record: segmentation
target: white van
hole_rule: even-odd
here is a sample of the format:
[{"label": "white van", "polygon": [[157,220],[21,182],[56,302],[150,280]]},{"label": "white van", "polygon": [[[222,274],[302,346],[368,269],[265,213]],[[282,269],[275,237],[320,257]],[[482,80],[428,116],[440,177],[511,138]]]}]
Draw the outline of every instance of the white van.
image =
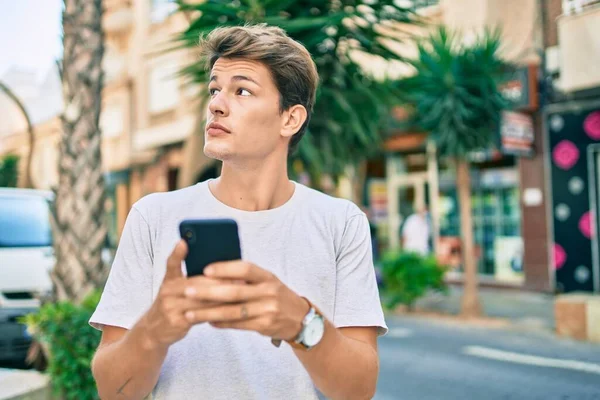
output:
[{"label": "white van", "polygon": [[52,236],[50,218],[50,204],[53,198],[52,192],[26,189],[0,188],[0,360],[23,360],[31,341],[23,325],[17,323],[17,318],[37,309],[40,304],[39,297],[48,295],[52,288],[52,283],[49,275],[55,263],[52,245]]}]

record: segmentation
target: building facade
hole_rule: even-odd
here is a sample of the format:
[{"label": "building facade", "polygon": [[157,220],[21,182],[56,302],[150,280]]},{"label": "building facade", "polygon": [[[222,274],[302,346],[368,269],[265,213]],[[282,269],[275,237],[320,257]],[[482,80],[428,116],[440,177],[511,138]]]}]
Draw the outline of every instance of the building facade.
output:
[{"label": "building facade", "polygon": [[[100,124],[103,137],[102,155],[108,193],[107,206],[111,245],[116,244],[131,205],[145,194],[170,190],[195,183],[198,179],[215,174],[215,165],[203,155],[203,113],[198,103],[198,86],[186,84],[177,71],[195,60],[195,53],[189,50],[163,51],[172,45],[172,37],[188,25],[187,15],[175,13],[175,6],[172,1],[150,0],[104,0],[103,26],[105,33],[105,52],[103,61],[105,73]],[[53,100],[58,106],[51,115],[35,124],[35,142],[32,159],[33,181],[36,188],[49,189],[58,183],[58,143],[62,129],[59,117],[61,111],[60,87],[56,87],[58,98]],[[19,120],[9,131],[0,135],[0,154],[17,153],[21,158],[20,166],[24,170],[29,152],[26,128]],[[16,110],[9,111],[16,115]]]},{"label": "building facade", "polygon": [[575,291],[600,292],[600,246],[598,241],[600,206],[600,67],[600,37],[597,32],[600,21],[600,0],[545,0],[545,38],[546,100],[543,116],[543,136],[547,152],[546,173],[549,184],[548,196],[549,238],[556,290],[568,292]]},{"label": "building facade", "polygon": [[[538,85],[541,65],[542,33],[539,2],[535,0],[517,1],[493,0],[443,0],[421,10],[422,14],[428,17],[433,26],[442,24],[460,32],[465,42],[470,42],[487,28],[501,27],[502,36],[501,57],[518,66],[517,72],[507,77],[500,88],[518,107],[505,114],[497,151],[473,155],[471,172],[472,184],[473,225],[481,283],[542,291],[553,291],[552,271],[550,267],[546,228],[546,216],[544,162],[545,152],[541,138],[541,116]],[[427,142],[427,135],[419,132],[399,132],[386,141],[386,158],[384,168],[374,166],[368,193],[377,199],[372,205],[372,213],[378,217],[381,240],[391,248],[399,247],[403,221],[414,211],[426,205],[431,216],[433,246],[438,257],[450,263],[453,267],[446,276],[449,281],[462,282],[460,247],[459,207],[454,167],[443,159],[439,160],[432,145]],[[407,48],[406,55],[414,54],[412,49]]]},{"label": "building facade", "polygon": [[[519,69],[503,83],[501,89],[518,106],[504,116],[497,151],[474,156],[472,162],[472,201],[474,232],[481,283],[543,292],[600,291],[600,248],[596,233],[600,225],[600,68],[600,37],[596,34],[600,21],[600,0],[542,0],[520,1],[488,0],[443,0],[422,10],[433,22],[457,28],[464,33],[466,42],[485,27],[501,26],[504,57]],[[386,142],[387,157],[383,166],[377,159],[373,162],[367,191],[373,215],[378,222],[381,239],[391,248],[400,246],[400,231],[403,220],[416,209],[426,204],[431,212],[435,252],[457,266],[446,275],[449,281],[462,282],[460,258],[449,256],[449,252],[460,247],[460,231],[455,177],[452,166],[438,160],[425,134],[417,132],[398,132]]]}]

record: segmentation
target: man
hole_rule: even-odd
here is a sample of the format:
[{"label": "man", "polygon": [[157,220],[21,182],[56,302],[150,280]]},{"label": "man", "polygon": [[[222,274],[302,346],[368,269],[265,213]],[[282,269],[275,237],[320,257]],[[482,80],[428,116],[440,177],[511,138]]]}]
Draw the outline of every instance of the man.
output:
[{"label": "man", "polygon": [[[205,155],[222,161],[222,176],[179,191],[147,195],[133,206],[125,226],[107,284],[90,324],[104,331],[91,367],[102,399],[140,399],[152,392],[154,399],[313,399],[323,396],[333,399],[365,399],[373,397],[378,373],[377,335],[387,331],[379,301],[372,261],[368,219],[354,204],[322,194],[287,179],[287,158],[305,131],[315,99],[318,77],[316,68],[307,50],[276,27],[259,26],[218,28],[200,42],[210,73],[208,116],[205,137]],[[186,278],[181,273],[187,247],[179,238],[178,225],[185,218],[220,218],[234,218],[239,226],[243,260],[211,265],[203,276]]]},{"label": "man", "polygon": [[411,214],[406,220],[402,227],[402,240],[403,250],[407,252],[415,252],[424,255],[428,255],[430,252],[429,239],[430,241],[430,228],[427,209],[425,206],[421,206],[416,213]]}]

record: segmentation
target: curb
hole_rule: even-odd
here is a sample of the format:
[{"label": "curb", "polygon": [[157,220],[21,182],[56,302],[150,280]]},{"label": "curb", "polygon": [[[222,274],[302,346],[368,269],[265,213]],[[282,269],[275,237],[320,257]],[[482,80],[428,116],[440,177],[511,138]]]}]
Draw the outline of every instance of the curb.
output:
[{"label": "curb", "polygon": [[51,398],[49,384],[49,378],[47,375],[34,371],[10,369],[0,369],[0,400],[47,400]]}]

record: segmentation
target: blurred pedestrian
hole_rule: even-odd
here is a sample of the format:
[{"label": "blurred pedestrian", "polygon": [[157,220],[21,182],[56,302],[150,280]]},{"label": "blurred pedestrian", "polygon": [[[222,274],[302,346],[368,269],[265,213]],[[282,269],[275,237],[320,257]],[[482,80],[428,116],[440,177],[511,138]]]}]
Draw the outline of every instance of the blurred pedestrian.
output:
[{"label": "blurred pedestrian", "polygon": [[415,252],[423,255],[427,255],[431,252],[430,243],[431,231],[428,210],[425,205],[419,207],[416,212],[408,216],[401,228],[402,246],[403,250],[407,252]]}]

